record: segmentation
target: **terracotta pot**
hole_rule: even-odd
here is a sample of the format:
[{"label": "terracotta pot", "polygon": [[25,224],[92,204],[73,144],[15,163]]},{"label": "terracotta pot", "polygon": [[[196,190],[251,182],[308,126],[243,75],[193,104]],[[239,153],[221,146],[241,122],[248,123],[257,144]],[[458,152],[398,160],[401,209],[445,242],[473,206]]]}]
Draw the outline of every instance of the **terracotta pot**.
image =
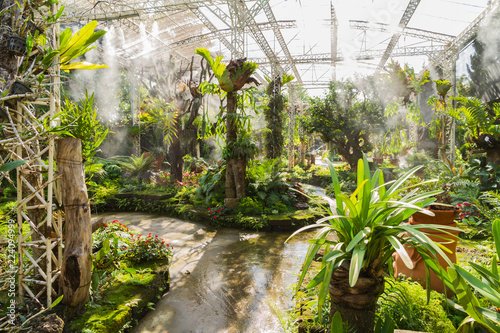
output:
[{"label": "terracotta pot", "polygon": [[[426,273],[424,261],[414,248],[407,246],[406,250],[415,267],[410,270],[404,263],[397,253],[393,254],[395,261],[393,265],[395,276],[403,274],[419,282],[425,287]],[[452,210],[431,210],[436,215],[433,217],[420,213],[415,213],[409,221],[410,225],[433,224],[454,227],[457,225],[453,220],[461,213],[460,209]],[[456,263],[456,249],[459,230],[449,230],[450,235],[442,231],[427,229],[419,229],[423,232],[433,241],[441,244],[451,251],[449,252],[443,251],[452,263]],[[444,289],[443,283],[435,273],[431,271],[430,274],[431,279],[430,284],[431,289],[443,293]],[[438,255],[438,260],[441,266],[445,268],[449,266],[446,262],[444,258]],[[447,293],[452,294],[451,290],[447,289]]]}]

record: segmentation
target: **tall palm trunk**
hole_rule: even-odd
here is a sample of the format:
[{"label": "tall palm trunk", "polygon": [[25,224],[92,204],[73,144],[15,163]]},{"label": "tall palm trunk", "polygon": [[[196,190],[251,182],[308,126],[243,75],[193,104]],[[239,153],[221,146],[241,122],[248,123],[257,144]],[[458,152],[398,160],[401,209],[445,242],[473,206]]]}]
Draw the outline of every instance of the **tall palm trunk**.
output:
[{"label": "tall palm trunk", "polygon": [[180,139],[182,129],[178,121],[175,126],[177,135],[173,137],[169,150],[170,167],[172,178],[182,183],[183,177],[183,167],[184,161],[182,158],[183,156],[181,148],[181,137]]},{"label": "tall palm trunk", "polygon": [[384,290],[384,279],[381,272],[371,273],[364,269],[361,272],[358,281],[354,287],[349,287],[349,262],[344,262],[332,275],[329,288],[332,303],[330,315],[330,319],[339,310],[343,321],[348,323],[349,326],[355,328],[356,332],[361,333],[368,333],[373,332],[375,321],[375,312],[377,300]]}]

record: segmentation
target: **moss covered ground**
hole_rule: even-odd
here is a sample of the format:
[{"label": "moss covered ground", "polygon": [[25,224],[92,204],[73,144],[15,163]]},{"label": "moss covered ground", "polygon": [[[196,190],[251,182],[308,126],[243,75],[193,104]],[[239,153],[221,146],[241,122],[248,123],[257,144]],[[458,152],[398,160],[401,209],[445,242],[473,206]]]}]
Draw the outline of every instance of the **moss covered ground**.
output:
[{"label": "moss covered ground", "polygon": [[88,304],[84,312],[71,320],[65,327],[65,332],[81,332],[90,333],[94,332],[107,333],[123,332],[134,324],[134,320],[139,318],[159,300],[169,287],[168,260],[154,262],[147,262],[131,266],[127,263],[129,270],[119,270],[117,274],[113,277],[108,288],[104,291],[102,296],[97,302]]}]

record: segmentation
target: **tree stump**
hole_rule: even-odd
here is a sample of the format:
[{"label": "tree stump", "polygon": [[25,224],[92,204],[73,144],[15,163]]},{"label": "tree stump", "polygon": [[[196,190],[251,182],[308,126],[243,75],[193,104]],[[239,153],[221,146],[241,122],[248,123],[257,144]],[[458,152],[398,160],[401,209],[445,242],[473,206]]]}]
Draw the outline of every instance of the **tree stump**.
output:
[{"label": "tree stump", "polygon": [[91,278],[91,271],[92,229],[90,209],[82,159],[81,140],[73,138],[65,138],[57,141],[57,161],[58,173],[62,176],[61,181],[62,201],[66,216],[65,227],[65,245],[61,272],[60,287],[64,296],[62,302],[74,308],[79,308],[88,301]]}]

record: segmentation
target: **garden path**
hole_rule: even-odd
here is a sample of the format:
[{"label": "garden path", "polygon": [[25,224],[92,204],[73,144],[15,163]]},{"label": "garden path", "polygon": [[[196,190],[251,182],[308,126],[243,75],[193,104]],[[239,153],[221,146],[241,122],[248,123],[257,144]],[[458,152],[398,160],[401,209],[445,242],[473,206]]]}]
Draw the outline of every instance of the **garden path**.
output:
[{"label": "garden path", "polygon": [[141,213],[107,213],[100,216],[106,216],[108,220],[118,220],[123,223],[129,222],[128,227],[144,234],[152,233],[164,239],[174,247],[174,259],[170,271],[171,275],[170,290],[155,306],[156,310],[148,313],[132,332],[137,333],[171,333],[260,332],[283,332],[279,318],[273,308],[283,311],[292,305],[292,292],[288,286],[296,282],[301,263],[307,249],[307,234],[298,235],[286,244],[284,242],[291,233],[263,232],[254,232],[225,228],[217,230],[205,225],[173,218],[163,217]]}]

